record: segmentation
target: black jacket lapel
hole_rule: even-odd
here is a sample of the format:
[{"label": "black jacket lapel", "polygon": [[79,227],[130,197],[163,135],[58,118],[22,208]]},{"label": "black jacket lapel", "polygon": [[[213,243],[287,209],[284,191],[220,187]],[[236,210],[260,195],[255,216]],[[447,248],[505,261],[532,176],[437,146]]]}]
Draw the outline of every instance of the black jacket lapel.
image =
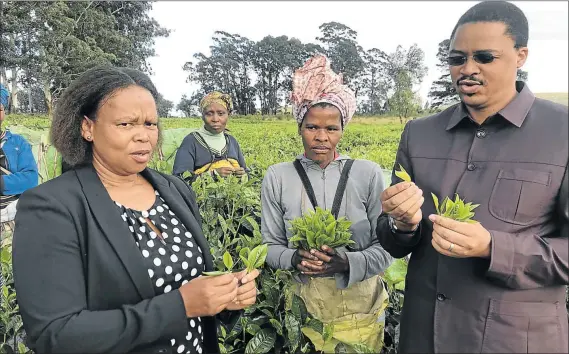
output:
[{"label": "black jacket lapel", "polygon": [[96,220],[101,230],[111,244],[124,266],[136,287],[140,295],[143,299],[147,299],[156,296],[144,262],[139,250],[138,250],[127,226],[123,221],[121,217],[109,195],[92,166],[83,167],[75,169],[75,172],[81,185],[93,216]]},{"label": "black jacket lapel", "polygon": [[[188,186],[181,179],[176,179],[181,183],[174,183],[173,179],[178,177],[170,176],[164,176],[153,170],[147,168],[140,174],[146,179],[155,187],[171,209],[190,232],[202,250],[204,261],[206,271],[213,271],[213,262],[209,245],[197,220],[190,210],[191,201],[189,199],[190,191]],[[199,213],[200,210],[195,211]]]}]

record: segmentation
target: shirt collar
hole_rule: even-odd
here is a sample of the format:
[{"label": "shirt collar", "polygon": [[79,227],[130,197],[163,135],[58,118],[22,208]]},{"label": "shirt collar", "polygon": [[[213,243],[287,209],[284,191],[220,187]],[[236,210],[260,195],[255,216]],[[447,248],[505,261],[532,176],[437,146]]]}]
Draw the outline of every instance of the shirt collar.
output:
[{"label": "shirt collar", "polygon": [[[516,90],[518,93],[512,101],[497,113],[498,114],[517,127],[521,127],[527,115],[533,104],[535,97],[527,85],[521,81],[516,81]],[[456,107],[449,120],[449,122],[446,128],[447,131],[452,129],[461,122],[465,117],[470,119],[469,114],[463,103],[459,103]]]}]

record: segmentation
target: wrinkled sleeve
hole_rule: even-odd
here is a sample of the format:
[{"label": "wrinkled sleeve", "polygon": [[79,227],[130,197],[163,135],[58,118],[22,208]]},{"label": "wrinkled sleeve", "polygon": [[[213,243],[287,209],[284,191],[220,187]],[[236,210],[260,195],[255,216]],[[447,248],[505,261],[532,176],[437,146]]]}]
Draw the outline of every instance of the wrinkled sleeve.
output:
[{"label": "wrinkled sleeve", "polygon": [[357,252],[346,252],[350,266],[349,275],[337,274],[336,279],[340,288],[344,288],[348,287],[354,283],[362,281],[379,274],[383,272],[389,267],[393,260],[392,256],[383,248],[375,236],[376,222],[382,211],[381,203],[379,196],[385,188],[385,184],[383,174],[379,165],[375,165],[376,167],[370,181],[369,193],[367,203],[367,214],[371,229],[370,236],[370,244],[368,248]]},{"label": "wrinkled sleeve", "polygon": [[514,289],[526,289],[565,285],[569,284],[569,194],[568,190],[569,186],[567,166],[557,200],[556,211],[558,223],[558,228],[546,235],[540,235],[524,232],[516,234],[505,232],[489,230],[492,237],[490,263],[486,276],[503,286]]},{"label": "wrinkled sleeve", "polygon": [[195,140],[191,133],[185,137],[177,151],[176,154],[173,167],[173,175],[181,175],[187,171],[193,174],[193,172],[195,169]]},{"label": "wrinkled sleeve", "polygon": [[13,242],[13,267],[15,288],[21,316],[30,346],[38,353],[94,353],[127,352],[144,345],[185,335],[187,331],[187,321],[183,300],[178,290],[143,300],[135,304],[123,305],[111,310],[89,310],[87,302],[87,287],[77,228],[72,215],[56,198],[45,193],[32,189],[20,197]]},{"label": "wrinkled sleeve", "polygon": [[[387,252],[395,258],[402,258],[413,252],[419,243],[422,233],[424,220],[421,221],[417,230],[412,234],[395,233],[391,231],[387,214],[382,212],[377,221],[376,235],[380,243]],[[413,172],[410,159],[408,153],[408,146],[410,125],[412,121],[406,123],[402,133],[391,178],[392,179],[391,186],[403,181],[395,175],[395,169],[401,164],[413,180]],[[381,198],[378,194],[377,199]]]},{"label": "wrinkled sleeve", "polygon": [[286,235],[286,231],[283,211],[280,203],[281,199],[281,191],[279,178],[276,175],[273,167],[269,167],[262,183],[261,196],[262,219],[261,226],[261,230],[263,242],[268,245],[268,252],[266,260],[267,264],[273,268],[287,270],[292,269],[292,256],[296,250],[288,247],[288,241]]}]

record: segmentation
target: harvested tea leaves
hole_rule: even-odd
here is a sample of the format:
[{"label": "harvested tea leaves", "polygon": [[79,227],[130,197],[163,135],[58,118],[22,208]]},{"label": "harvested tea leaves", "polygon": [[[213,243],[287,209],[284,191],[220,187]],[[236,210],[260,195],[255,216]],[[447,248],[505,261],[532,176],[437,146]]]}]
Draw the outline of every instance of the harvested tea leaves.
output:
[{"label": "harvested tea leaves", "polygon": [[351,232],[350,230],[351,222],[344,217],[339,218],[336,220],[329,210],[325,210],[317,206],[314,211],[310,211],[304,216],[296,218],[291,221],[291,229],[293,236],[290,240],[294,246],[305,250],[316,249],[320,250],[324,244],[332,248],[340,247],[356,243],[351,238]]},{"label": "harvested tea leaves", "polygon": [[460,198],[458,194],[455,194],[455,199],[453,200],[447,197],[439,204],[439,198],[433,193],[431,193],[437,214],[437,215],[449,218],[457,221],[471,223],[477,223],[477,221],[472,219],[475,215],[473,210],[477,208],[479,204],[466,203]]}]

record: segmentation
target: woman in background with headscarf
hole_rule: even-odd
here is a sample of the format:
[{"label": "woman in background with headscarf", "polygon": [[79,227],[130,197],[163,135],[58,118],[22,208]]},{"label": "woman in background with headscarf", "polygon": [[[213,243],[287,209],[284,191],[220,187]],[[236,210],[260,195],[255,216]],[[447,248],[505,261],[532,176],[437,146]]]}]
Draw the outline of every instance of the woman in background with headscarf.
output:
[{"label": "woman in background with headscarf", "polygon": [[[264,243],[268,244],[267,263],[275,269],[298,270],[296,292],[304,301],[310,314],[325,324],[334,323],[334,337],[324,343],[320,334],[309,329],[303,329],[319,351],[332,352],[339,341],[349,345],[364,344],[376,352],[380,352],[383,342],[384,312],[388,299],[387,292],[379,275],[391,264],[392,259],[378,242],[375,233],[376,223],[382,209],[379,197],[385,186],[382,170],[378,164],[365,160],[353,160],[337,152],[336,147],[342,137],[345,128],[355,113],[356,101],[353,92],[342,83],[342,77],[331,70],[329,60],[324,56],[318,55],[309,60],[294,74],[292,99],[293,111],[304,147],[304,153],[297,156],[295,162],[284,162],[269,167],[262,183],[262,225],[261,230]],[[293,249],[291,242],[291,221],[316,207],[331,209],[335,218],[345,216],[351,223],[351,239],[356,243],[351,246],[333,249],[325,245],[320,249],[307,250]]]},{"label": "woman in background with headscarf", "polygon": [[226,132],[226,127],[232,107],[232,101],[229,95],[214,91],[204,97],[200,103],[200,108],[204,126],[186,136],[176,154],[173,169],[173,175],[181,176],[188,171],[192,177],[185,179],[191,183],[196,178],[203,173],[212,173],[216,172],[223,177],[233,174],[239,176],[246,173],[246,166],[243,154],[237,140]]}]

